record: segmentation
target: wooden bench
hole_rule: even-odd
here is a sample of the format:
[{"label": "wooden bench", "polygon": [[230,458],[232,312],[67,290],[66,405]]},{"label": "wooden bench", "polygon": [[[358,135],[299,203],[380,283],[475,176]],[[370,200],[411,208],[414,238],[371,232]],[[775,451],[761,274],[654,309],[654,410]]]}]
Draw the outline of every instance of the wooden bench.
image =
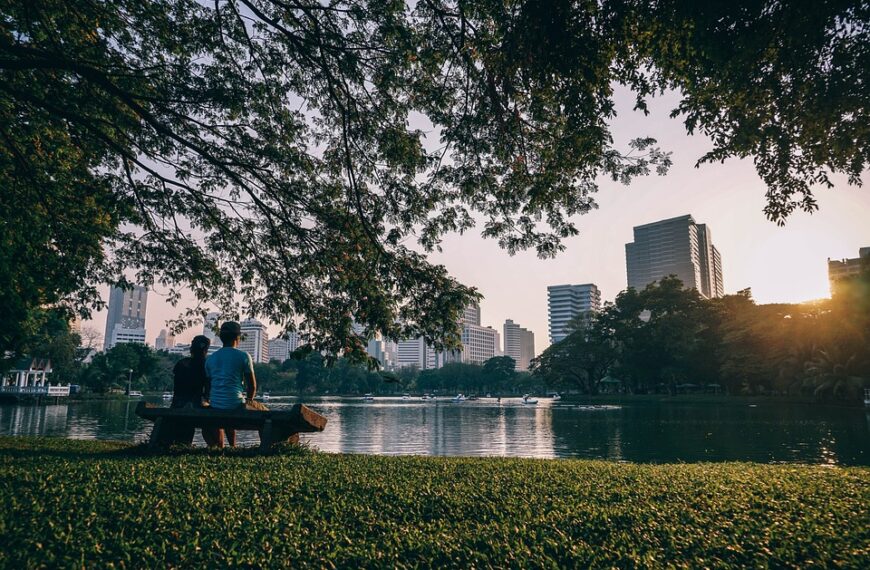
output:
[{"label": "wooden bench", "polygon": [[167,432],[171,432],[174,426],[181,426],[205,428],[216,428],[259,431],[261,435],[261,450],[267,450],[276,444],[287,442],[294,443],[298,442],[298,433],[322,432],[327,422],[325,417],[302,404],[295,404],[288,410],[216,410],[208,408],[166,408],[140,401],[137,406],[135,412],[141,418],[155,422],[148,445],[153,448],[161,446]]}]

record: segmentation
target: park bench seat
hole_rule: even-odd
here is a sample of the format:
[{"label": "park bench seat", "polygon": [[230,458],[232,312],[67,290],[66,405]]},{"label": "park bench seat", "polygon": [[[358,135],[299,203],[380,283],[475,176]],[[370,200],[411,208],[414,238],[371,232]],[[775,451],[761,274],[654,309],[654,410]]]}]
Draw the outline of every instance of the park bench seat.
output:
[{"label": "park bench seat", "polygon": [[261,450],[267,450],[276,444],[287,442],[294,443],[298,442],[298,433],[322,432],[327,422],[325,417],[302,404],[295,404],[290,409],[272,410],[218,410],[207,408],[186,407],[182,408],[166,408],[140,401],[137,406],[135,412],[141,418],[155,422],[149,442],[150,447],[160,447],[166,433],[171,431],[173,427],[182,425],[203,428],[216,428],[259,431],[261,435]]}]

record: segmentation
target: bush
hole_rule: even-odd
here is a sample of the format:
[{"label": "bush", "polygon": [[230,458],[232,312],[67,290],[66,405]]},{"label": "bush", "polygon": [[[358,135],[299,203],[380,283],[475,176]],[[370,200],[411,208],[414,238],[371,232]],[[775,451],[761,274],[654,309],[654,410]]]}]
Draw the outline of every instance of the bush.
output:
[{"label": "bush", "polygon": [[228,567],[232,566],[355,567],[724,567],[869,566],[870,469],[746,464],[633,465],[597,461],[399,457],[298,453],[257,456],[195,452],[169,456],[131,453],[132,446],[115,443],[0,437],[0,527],[3,537],[0,567]]}]

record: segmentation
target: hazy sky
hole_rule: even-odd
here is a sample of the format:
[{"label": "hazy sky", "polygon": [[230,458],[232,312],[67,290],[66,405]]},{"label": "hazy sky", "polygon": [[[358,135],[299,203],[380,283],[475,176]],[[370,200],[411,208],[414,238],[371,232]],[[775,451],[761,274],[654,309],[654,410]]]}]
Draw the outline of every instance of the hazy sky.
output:
[{"label": "hazy sky", "polygon": [[[626,286],[625,243],[632,241],[633,226],[690,213],[698,223],[706,223],[722,256],[725,290],[729,294],[750,286],[757,303],[805,301],[829,296],[826,260],[857,256],[859,247],[870,246],[870,188],[849,187],[842,177],[835,178],[836,186],[832,190],[818,189],[816,194],[820,208],[815,214],[795,213],[782,228],[763,217],[765,187],[755,171],[751,160],[733,160],[694,168],[695,161],[710,148],[710,141],[702,136],[688,137],[681,122],[667,116],[678,100],[674,93],[652,100],[648,117],[631,111],[631,98],[623,92],[618,98],[620,115],[612,124],[615,141],[623,146],[628,139],[646,135],[657,138],[661,147],[672,152],[674,164],[668,175],[639,178],[629,187],[603,179],[597,199],[600,209],[579,218],[580,235],[565,242],[566,250],[554,259],[540,261],[532,251],[511,257],[492,240],[483,240],[477,232],[447,236],[442,253],[431,255],[431,261],[442,264],[461,282],[478,288],[485,297],[481,304],[482,323],[500,330],[508,317],[535,332],[536,353],[547,347],[547,285],[593,282],[601,289],[603,300],[611,300]],[[167,320],[179,312],[164,302],[158,293],[149,295],[147,338],[151,344]],[[98,313],[92,325],[103,331],[105,324],[105,313]],[[197,330],[180,335],[181,341],[190,338]]]}]

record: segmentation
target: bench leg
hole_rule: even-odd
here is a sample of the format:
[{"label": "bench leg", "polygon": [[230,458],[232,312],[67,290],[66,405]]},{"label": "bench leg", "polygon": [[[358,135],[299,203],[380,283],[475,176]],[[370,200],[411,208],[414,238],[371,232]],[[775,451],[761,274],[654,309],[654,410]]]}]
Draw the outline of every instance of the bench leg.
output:
[{"label": "bench leg", "polygon": [[151,434],[148,447],[152,449],[156,448],[160,446],[161,438],[163,430],[164,418],[159,416],[155,421]]},{"label": "bench leg", "polygon": [[260,441],[261,439],[260,450],[263,451],[268,451],[271,447],[273,443],[273,423],[271,419],[269,419],[264,422],[264,426],[260,432]]},{"label": "bench leg", "polygon": [[299,436],[298,432],[293,432],[286,429],[273,428],[272,433],[272,443],[275,444],[282,443],[297,444],[299,441]]}]

